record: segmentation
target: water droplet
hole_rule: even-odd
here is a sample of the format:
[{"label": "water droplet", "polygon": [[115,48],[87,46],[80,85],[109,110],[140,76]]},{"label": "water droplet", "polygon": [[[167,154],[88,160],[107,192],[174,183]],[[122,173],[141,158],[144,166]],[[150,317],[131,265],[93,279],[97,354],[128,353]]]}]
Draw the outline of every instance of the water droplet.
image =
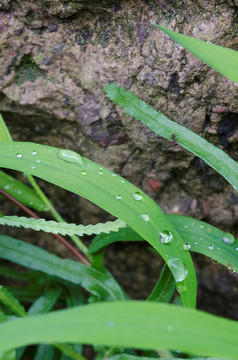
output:
[{"label": "water droplet", "polygon": [[191,247],[192,246],[188,243],[184,243],[183,246],[184,250],[189,250]]},{"label": "water droplet", "polygon": [[143,214],[142,213],[141,218],[144,222],[148,222],[149,220],[149,215],[147,214]]},{"label": "water droplet", "polygon": [[238,247],[234,250],[238,251]]},{"label": "water droplet", "polygon": [[121,180],[121,183],[125,183],[125,181],[123,180]]},{"label": "water droplet", "polygon": [[188,228],[189,227],[185,225],[184,228]]},{"label": "water droplet", "polygon": [[82,170],[81,173],[82,176],[86,176],[87,174],[88,173],[84,170]]},{"label": "water droplet", "polygon": [[16,154],[16,158],[20,159],[21,157],[22,159],[22,154],[18,153]]},{"label": "water droplet", "polygon": [[222,236],[222,240],[225,244],[230,245],[234,243],[234,236],[232,234],[226,233]]},{"label": "water droplet", "polygon": [[19,195],[23,193],[21,192],[23,191],[19,190],[17,192]]},{"label": "water droplet", "polygon": [[58,157],[64,161],[70,163],[75,164],[82,167],[84,166],[84,162],[82,157],[80,155],[73,151],[65,149],[63,149],[58,152]]},{"label": "water droplet", "polygon": [[4,186],[5,191],[6,190],[9,190],[11,188],[10,184],[8,184]]},{"label": "water droplet", "polygon": [[171,271],[172,272],[176,282],[178,283],[184,281],[187,276],[187,272],[188,273],[184,266],[183,261],[177,258],[173,258],[168,260],[168,265]]},{"label": "water droplet", "polygon": [[199,242],[194,242],[195,245],[199,244],[197,243]]},{"label": "water droplet", "polygon": [[38,159],[37,158],[36,163],[40,163],[40,160]]},{"label": "water droplet", "polygon": [[199,227],[202,229],[205,227],[202,225]]},{"label": "water droplet", "polygon": [[120,195],[116,195],[116,199],[119,200],[123,199],[122,198]]},{"label": "water droplet", "polygon": [[34,156],[38,154],[37,153],[34,149],[32,152],[33,157]]},{"label": "water droplet", "polygon": [[219,250],[220,250],[220,247],[216,248]]},{"label": "water droplet", "polygon": [[230,265],[230,263],[227,267],[229,272],[234,273],[235,273],[235,271],[233,265]]},{"label": "water droplet", "polygon": [[134,200],[139,201],[143,198],[142,196],[139,192],[135,192],[133,195]]},{"label": "water droplet", "polygon": [[109,327],[113,327],[114,326],[114,322],[109,320],[108,322],[107,320],[107,324]]},{"label": "water droplet", "polygon": [[183,282],[179,282],[177,285],[177,288],[176,288],[179,293],[181,293],[185,291],[186,291],[187,287],[185,281],[181,281]]},{"label": "water droplet", "polygon": [[110,174],[114,177],[116,177],[116,174],[114,173]]},{"label": "water droplet", "polygon": [[161,243],[167,243],[171,242],[171,241],[173,237],[172,233],[166,230],[162,230],[164,231],[159,232],[160,238]]},{"label": "water droplet", "polygon": [[209,245],[208,248],[209,250],[213,250],[214,248],[214,246],[213,245]]},{"label": "water droplet", "polygon": [[103,175],[103,172],[101,171],[98,172],[99,175]]},{"label": "water droplet", "polygon": [[37,166],[33,164],[31,167],[33,169],[37,168],[35,167]]},{"label": "water droplet", "polygon": [[173,331],[173,326],[172,325],[168,325],[167,328],[168,331]]}]

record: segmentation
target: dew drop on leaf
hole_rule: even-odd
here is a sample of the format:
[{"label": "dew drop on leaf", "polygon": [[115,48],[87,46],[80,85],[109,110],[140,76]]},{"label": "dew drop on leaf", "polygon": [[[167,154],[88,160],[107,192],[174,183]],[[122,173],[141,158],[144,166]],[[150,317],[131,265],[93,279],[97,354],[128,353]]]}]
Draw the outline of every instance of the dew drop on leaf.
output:
[{"label": "dew drop on leaf", "polygon": [[98,172],[99,175],[103,175],[103,172],[101,171]]},{"label": "dew drop on leaf", "polygon": [[159,232],[160,238],[161,243],[170,243],[173,237],[172,233],[166,230],[162,230],[164,231]]},{"label": "dew drop on leaf", "polygon": [[37,153],[34,149],[32,152],[33,157],[34,156],[38,154]]},{"label": "dew drop on leaf", "polygon": [[81,156],[75,152],[70,150],[64,149],[63,149],[58,152],[58,157],[64,161],[70,163],[75,164],[82,167],[84,166],[84,162]]},{"label": "dew drop on leaf", "polygon": [[33,169],[37,168],[35,167],[37,166],[33,164],[31,167]]},{"label": "dew drop on leaf", "polygon": [[21,157],[22,159],[22,154],[18,153],[16,154],[16,158],[20,159]]},{"label": "dew drop on leaf", "polygon": [[172,258],[168,260],[168,265],[174,277],[176,282],[178,283],[184,281],[187,276],[187,272],[188,273],[184,266],[183,261],[178,258]]},{"label": "dew drop on leaf", "polygon": [[232,234],[226,233],[222,236],[222,240],[225,244],[230,245],[234,243],[234,236]]},{"label": "dew drop on leaf", "polygon": [[214,248],[214,246],[213,245],[209,245],[208,248],[209,250],[213,250]]},{"label": "dew drop on leaf", "polygon": [[120,195],[116,195],[116,199],[119,200],[123,199],[122,198]]},{"label": "dew drop on leaf", "polygon": [[235,273],[234,267],[233,266],[229,264],[227,267],[229,272],[234,273]]},{"label": "dew drop on leaf", "polygon": [[173,331],[173,326],[172,325],[168,325],[167,328],[168,331]]},{"label": "dew drop on leaf", "polygon": [[112,327],[114,326],[114,322],[110,320],[108,321],[107,322],[107,326]]},{"label": "dew drop on leaf", "polygon": [[139,201],[143,198],[142,196],[139,192],[135,192],[133,195],[134,200]]},{"label": "dew drop on leaf", "polygon": [[82,176],[86,176],[87,174],[88,173],[84,170],[82,170],[81,173]]},{"label": "dew drop on leaf", "polygon": [[142,214],[141,217],[142,221],[147,222],[149,221],[149,215],[147,214]]},{"label": "dew drop on leaf", "polygon": [[183,281],[178,283],[177,284],[177,288],[176,288],[179,293],[181,293],[185,291],[186,291],[187,288],[186,283],[187,282]]},{"label": "dew drop on leaf", "polygon": [[185,250],[189,250],[191,247],[192,246],[188,243],[184,243],[183,246],[184,251]]}]

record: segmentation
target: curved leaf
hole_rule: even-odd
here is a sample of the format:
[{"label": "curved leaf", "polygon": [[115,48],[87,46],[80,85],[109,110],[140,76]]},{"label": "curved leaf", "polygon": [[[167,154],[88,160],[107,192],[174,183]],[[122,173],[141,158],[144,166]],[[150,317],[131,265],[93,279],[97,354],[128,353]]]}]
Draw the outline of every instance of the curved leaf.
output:
[{"label": "curved leaf", "polygon": [[[210,257],[214,260],[226,266],[231,271],[238,272],[238,240],[234,239],[233,235],[225,232],[211,225],[193,218],[177,215],[165,215],[174,226],[179,233],[185,245],[186,250],[197,252]],[[112,233],[108,235],[101,234],[95,237],[90,246],[89,251],[92,254],[98,251],[104,247],[116,241],[143,241],[144,239],[132,229],[127,227],[118,231],[117,233]]]},{"label": "curved leaf", "polygon": [[105,89],[107,96],[113,101],[120,105],[124,109],[126,113],[145,124],[153,131],[163,137],[170,140],[174,140],[187,150],[193,153],[202,159],[219,173],[238,191],[238,163],[229,157],[225,152],[211,144],[200,136],[189,129],[169,119],[163,114],[141,100],[135,95],[129,91],[125,91],[123,88],[119,87],[114,84],[110,84]]},{"label": "curved leaf", "polygon": [[85,225],[87,226],[81,225],[71,224],[64,222],[58,222],[50,220],[30,218],[25,217],[11,216],[2,216],[0,213],[0,225],[6,225],[18,227],[30,228],[36,231],[42,230],[46,232],[57,234],[66,235],[72,235],[76,234],[80,236],[84,235],[88,235],[104,233],[109,233],[112,231],[118,231],[118,229],[126,226],[125,222],[118,219],[114,221],[109,221],[105,223],[99,223],[95,225]]},{"label": "curved leaf", "polygon": [[[178,281],[186,276],[187,289],[181,295],[184,304],[191,307],[195,306],[196,298],[196,278],[193,263],[188,252],[185,252],[182,246],[182,241],[179,235],[173,227],[168,221],[159,207],[146,195],[124,179],[99,165],[69,150],[64,150],[42,145],[30,143],[1,142],[0,145],[0,166],[26,172],[37,176],[82,196],[88,199],[123,221],[129,225],[155,248],[169,265],[173,274]],[[160,241],[160,233],[164,231],[169,231],[173,235],[174,241],[169,244],[164,244]]]},{"label": "curved leaf", "polygon": [[95,296],[100,300],[125,300],[125,296],[123,291],[119,285],[112,276],[100,272],[81,263],[66,259],[62,259],[43,250],[37,247],[4,235],[0,235],[0,257],[32,269],[41,271],[50,275],[52,275],[76,284],[79,284]]},{"label": "curved leaf", "polygon": [[238,346],[237,342],[238,332],[238,322],[222,318],[196,310],[165,304],[149,302],[131,301],[122,302],[100,303],[82,306],[71,309],[59,311],[11,321],[0,325],[0,351],[6,351],[24,345],[46,342],[66,342],[88,344],[130,347],[141,349],[175,349],[192,354],[199,354],[203,356],[214,356],[237,360]]},{"label": "curved leaf", "polygon": [[204,62],[216,70],[223,75],[235,82],[238,83],[238,52],[234,50],[224,47],[205,42],[201,40],[185,35],[178,33],[158,25],[152,22],[153,25],[161,30],[168,35],[178,43],[188,50]]}]

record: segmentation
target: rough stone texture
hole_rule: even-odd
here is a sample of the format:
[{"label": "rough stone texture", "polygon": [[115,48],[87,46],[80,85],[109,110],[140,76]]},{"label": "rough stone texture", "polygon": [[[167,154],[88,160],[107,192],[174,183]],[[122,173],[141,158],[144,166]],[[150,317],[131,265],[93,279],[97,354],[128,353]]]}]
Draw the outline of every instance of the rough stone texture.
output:
[{"label": "rough stone texture", "polygon": [[[238,218],[238,197],[230,185],[203,162],[178,146],[154,134],[143,125],[128,117],[105,97],[103,87],[112,82],[131,90],[141,98],[163,112],[170,118],[200,134],[229,153],[233,158],[237,160],[238,136],[238,95],[237,86],[187,52],[150,24],[150,20],[185,34],[238,50],[237,35],[238,1],[173,0],[167,1],[159,0],[138,1],[134,0],[116,1],[64,1],[60,0],[14,1],[0,1],[0,109],[15,140],[31,141],[72,149],[120,174],[141,188],[150,196],[168,213],[183,214],[205,220],[226,230],[235,230]],[[68,220],[87,223],[105,220],[105,213],[83,199],[78,200],[72,196],[73,216]],[[67,217],[69,209],[64,207],[64,201],[53,188],[46,187],[61,213]]]}]

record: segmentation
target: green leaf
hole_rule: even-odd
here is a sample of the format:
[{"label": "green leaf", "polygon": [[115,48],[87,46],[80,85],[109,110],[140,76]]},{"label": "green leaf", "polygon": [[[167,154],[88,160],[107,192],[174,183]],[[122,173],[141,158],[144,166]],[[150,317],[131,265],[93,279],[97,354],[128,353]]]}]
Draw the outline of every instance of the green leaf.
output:
[{"label": "green leaf", "polygon": [[80,353],[76,351],[72,345],[66,344],[59,344],[54,343],[54,346],[58,348],[62,353],[71,359],[80,360],[86,360],[86,358],[80,354]]},{"label": "green leaf", "polygon": [[90,245],[89,250],[89,254],[93,254],[97,252],[108,245],[114,242],[121,241],[144,241],[144,239],[132,229],[129,227],[125,227],[127,228],[122,228],[117,232],[113,232],[109,234],[107,234],[103,233],[96,236],[94,238]]},{"label": "green leaf", "polygon": [[0,188],[1,188],[6,192],[25,205],[39,211],[47,211],[47,208],[40,198],[33,189],[28,186],[17,180],[13,177],[4,173],[3,171],[0,171]]},{"label": "green leaf", "polygon": [[222,318],[196,310],[166,304],[136,301],[98,303],[26,318],[0,324],[0,351],[6,351],[24,345],[46,342],[65,342],[102,345],[131,347],[139,349],[175,349],[192,354],[199,354],[203,356],[214,356],[237,360],[238,346],[237,342],[238,332],[238,322]]},{"label": "green leaf", "polygon": [[11,309],[12,312],[19,316],[25,316],[27,315],[24,308],[20,303],[17,298],[16,298],[12,295],[10,291],[1,285],[0,286],[0,301],[6,306]]},{"label": "green leaf", "polygon": [[147,301],[161,302],[168,303],[171,299],[173,295],[176,288],[176,282],[175,282],[171,272],[167,265],[165,265],[157,282],[153,290],[147,299]]},{"label": "green leaf", "polygon": [[3,119],[1,113],[0,116],[0,141],[11,141],[11,136],[5,123]]},{"label": "green leaf", "polygon": [[34,360],[52,360],[53,358],[54,353],[54,349],[52,345],[46,344],[40,344],[37,349],[37,351],[35,355]]},{"label": "green leaf", "polygon": [[205,161],[209,165],[215,169],[219,173],[238,191],[238,164],[223,151],[210,143],[192,131],[170,120],[160,112],[157,111],[129,91],[127,91],[113,84],[106,86],[105,90],[107,95],[110,99],[118,104],[124,109],[126,113],[145,124],[157,134],[167,139],[172,140],[175,138],[176,142]]},{"label": "green leaf", "polygon": [[[0,144],[0,166],[30,173],[64,188],[84,197],[93,202],[116,217],[124,221],[143,237],[158,251],[168,264],[171,270],[178,281],[186,276],[187,289],[181,294],[184,304],[191,307],[195,306],[196,298],[196,278],[193,263],[188,252],[185,252],[182,247],[182,241],[176,231],[168,221],[161,210],[152,199],[124,179],[99,165],[69,150],[64,150],[32,143],[8,143],[4,142]],[[161,242],[159,232],[168,231],[174,236],[174,241],[165,245]],[[174,267],[174,258],[177,263]],[[37,153],[33,157],[32,152]],[[36,160],[41,161],[37,163]]]},{"label": "green leaf", "polygon": [[170,220],[179,232],[182,238],[188,249],[188,250],[203,254],[210,257],[214,260],[224,265],[232,272],[238,272],[238,240],[235,239],[233,235],[225,232],[219,229],[204,222],[195,219],[190,217],[179,216],[173,215],[168,215]]},{"label": "green leaf", "polygon": [[[183,240],[186,249],[195,252],[211,257],[214,260],[224,265],[232,272],[238,272],[238,240],[231,234],[225,232],[209,224],[190,217],[175,215],[165,215],[174,226]],[[117,231],[119,232],[106,235],[103,234],[96,236],[91,245],[89,253],[93,254],[109,244],[116,241],[141,241],[145,240],[131,228],[127,228]]]},{"label": "green leaf", "polygon": [[80,236],[84,235],[88,235],[104,233],[109,233],[112,231],[117,231],[118,229],[127,226],[124,222],[119,219],[113,221],[109,221],[105,223],[99,223],[95,225],[85,225],[87,226],[81,225],[71,224],[64,222],[48,221],[44,219],[39,219],[23,217],[13,216],[2,216],[0,219],[0,225],[6,225],[18,227],[30,228],[36,231],[42,230],[46,232],[57,234],[66,235],[72,235],[76,234]]},{"label": "green leaf", "polygon": [[185,35],[178,33],[153,23],[152,24],[161,30],[168,35],[178,43],[188,50],[208,65],[212,67],[220,73],[238,84],[238,52],[234,50],[205,42],[201,40]]},{"label": "green leaf", "polygon": [[76,284],[79,284],[88,291],[94,295],[100,300],[125,300],[125,296],[123,291],[119,285],[112,276],[100,272],[81,263],[66,259],[62,259],[43,250],[37,247],[12,238],[4,235],[0,235],[0,257],[32,269],[41,271],[50,275],[52,275]]},{"label": "green leaf", "polygon": [[2,353],[0,353],[0,360],[15,360],[16,358],[16,354],[15,350],[9,350],[9,351]]},{"label": "green leaf", "polygon": [[[126,354],[120,354],[113,356],[107,359],[110,360],[158,360],[158,358],[152,357],[135,356]],[[217,358],[211,357],[213,358],[204,358],[198,357],[200,358],[195,357],[197,358],[189,358],[189,360],[227,360],[225,359]],[[159,358],[159,360],[184,360],[184,358]]]},{"label": "green leaf", "polygon": [[46,291],[44,295],[43,295],[35,301],[29,309],[27,314],[31,316],[34,315],[49,312],[53,307],[57,301],[59,297],[62,290],[62,288],[58,286],[50,286]]}]

